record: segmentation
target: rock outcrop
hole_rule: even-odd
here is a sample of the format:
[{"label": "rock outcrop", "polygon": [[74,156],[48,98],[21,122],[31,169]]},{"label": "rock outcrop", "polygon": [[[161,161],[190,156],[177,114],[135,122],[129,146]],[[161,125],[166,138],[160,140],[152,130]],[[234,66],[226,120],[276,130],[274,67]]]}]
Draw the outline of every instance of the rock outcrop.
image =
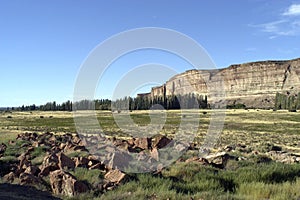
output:
[{"label": "rock outcrop", "polygon": [[74,176],[67,172],[61,170],[57,170],[50,173],[50,182],[53,193],[57,195],[73,196],[79,193],[83,193],[88,191],[88,187],[82,182],[78,181]]},{"label": "rock outcrop", "polygon": [[217,70],[189,70],[183,73],[177,75],[168,80],[164,85],[152,88],[151,93],[145,94],[139,94],[153,98],[156,96],[181,95],[192,93],[207,95],[209,104],[215,102],[218,95],[223,92],[221,98],[225,97],[227,104],[235,104],[239,103],[244,104],[248,107],[263,108],[270,108],[274,107],[276,93],[289,94],[297,94],[300,90],[300,58],[292,60],[284,61],[268,61],[254,62],[242,64],[232,65],[226,68]]}]

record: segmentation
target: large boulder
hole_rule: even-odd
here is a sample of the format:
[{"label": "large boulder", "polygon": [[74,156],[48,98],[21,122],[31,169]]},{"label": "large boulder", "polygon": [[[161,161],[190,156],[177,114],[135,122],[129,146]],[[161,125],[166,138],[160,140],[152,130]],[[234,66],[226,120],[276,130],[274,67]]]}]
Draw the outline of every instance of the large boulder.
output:
[{"label": "large boulder", "polygon": [[40,171],[39,175],[45,176],[49,175],[50,172],[55,170],[59,169],[59,167],[58,162],[59,164],[58,156],[55,154],[49,154],[51,155],[47,155],[44,159],[42,165],[40,167],[41,173]]},{"label": "large boulder", "polygon": [[29,157],[30,157],[27,152],[22,154],[18,157],[18,159],[20,162],[19,161],[18,171],[20,172],[24,172],[24,170],[30,166],[31,166],[31,162],[29,161]]},{"label": "large boulder", "polygon": [[68,168],[69,169],[74,169],[75,167],[75,162],[70,158],[64,154],[63,153],[59,153],[58,156],[58,165],[60,169]]},{"label": "large boulder", "polygon": [[205,157],[205,158],[209,163],[210,164],[215,167],[223,169],[226,165],[228,160],[231,159],[236,159],[236,157],[232,156],[225,152],[217,152],[219,153],[211,154]]},{"label": "large boulder", "polygon": [[194,162],[199,163],[203,165],[208,165],[209,163],[210,162],[206,159],[201,157],[194,156],[196,157],[187,158],[189,159],[185,160],[186,163]]},{"label": "large boulder", "polygon": [[84,182],[79,181],[71,174],[62,170],[57,170],[50,173],[50,183],[52,190],[53,193],[57,195],[62,195],[71,197],[80,193],[83,193],[88,191],[88,186],[83,183]]},{"label": "large boulder", "polygon": [[127,168],[132,160],[133,159],[131,155],[126,152],[118,151],[117,151],[113,153],[109,153],[109,154],[104,161],[104,165],[105,163],[107,167],[109,169],[117,168],[122,169]]},{"label": "large boulder", "polygon": [[159,161],[159,152],[157,148],[153,148],[150,152],[150,156],[157,161]]},{"label": "large boulder", "polygon": [[152,145],[153,148],[157,148],[159,149],[163,148],[169,144],[172,140],[168,138],[165,136],[161,135],[157,135],[157,136],[153,138]]},{"label": "large boulder", "polygon": [[11,172],[2,177],[2,180],[7,183],[13,183],[14,181],[17,177],[17,175],[13,172]]},{"label": "large boulder", "polygon": [[112,170],[105,174],[104,178],[109,182],[111,183],[115,183],[118,184],[122,182],[122,180],[124,180],[126,176],[126,174],[117,169],[113,170]]},{"label": "large boulder", "polygon": [[135,138],[134,143],[134,147],[139,148],[144,150],[146,149],[150,149],[151,147],[151,138]]},{"label": "large boulder", "polygon": [[76,158],[73,158],[74,163],[75,161],[75,167],[83,167],[87,168],[88,164],[90,160],[88,158],[84,157],[75,157]]},{"label": "large boulder", "polygon": [[22,185],[43,185],[43,181],[42,179],[31,174],[25,173],[21,173],[19,177],[20,183]]},{"label": "large boulder", "polygon": [[36,166],[30,166],[26,168],[24,172],[28,174],[35,175],[33,176],[38,176],[38,174],[42,171]]}]

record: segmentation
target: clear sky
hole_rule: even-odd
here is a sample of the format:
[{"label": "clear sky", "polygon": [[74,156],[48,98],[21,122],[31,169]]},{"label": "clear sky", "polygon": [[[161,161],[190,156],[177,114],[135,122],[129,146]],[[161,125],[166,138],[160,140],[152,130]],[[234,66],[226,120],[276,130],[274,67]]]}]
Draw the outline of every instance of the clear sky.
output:
[{"label": "clear sky", "polygon": [[[51,101],[62,102],[72,98],[74,83],[81,65],[90,52],[101,42],[113,35],[129,29],[145,27],[159,27],[173,29],[183,33],[194,39],[205,48],[215,63],[217,67],[226,67],[231,64],[262,60],[290,59],[300,57],[300,1],[280,0],[243,0],[239,1],[229,0],[191,0],[187,1],[181,0],[77,0],[0,0],[0,70],[1,74],[0,85],[0,107],[35,104],[39,105]],[[103,79],[106,89],[98,92],[99,98],[109,98],[114,85],[124,73],[139,64],[153,62],[171,65],[180,73],[192,67],[183,61],[171,55],[164,53],[145,51],[119,60],[115,66],[116,77],[109,76]]]}]

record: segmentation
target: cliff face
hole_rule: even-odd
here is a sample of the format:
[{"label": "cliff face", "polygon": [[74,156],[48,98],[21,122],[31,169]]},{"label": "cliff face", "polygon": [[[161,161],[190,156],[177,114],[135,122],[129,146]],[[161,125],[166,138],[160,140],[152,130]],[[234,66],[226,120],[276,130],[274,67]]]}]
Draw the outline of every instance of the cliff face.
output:
[{"label": "cliff face", "polygon": [[287,61],[269,61],[255,62],[236,65],[232,65],[227,68],[216,70],[190,70],[175,76],[166,82],[163,86],[152,88],[151,97],[157,96],[193,93],[208,95],[208,101],[211,102],[216,101],[216,96],[220,93],[224,92],[225,98],[227,104],[240,103],[244,104],[248,107],[265,108],[269,108],[274,107],[275,96],[277,92],[286,94],[297,94],[300,90],[300,58]]}]

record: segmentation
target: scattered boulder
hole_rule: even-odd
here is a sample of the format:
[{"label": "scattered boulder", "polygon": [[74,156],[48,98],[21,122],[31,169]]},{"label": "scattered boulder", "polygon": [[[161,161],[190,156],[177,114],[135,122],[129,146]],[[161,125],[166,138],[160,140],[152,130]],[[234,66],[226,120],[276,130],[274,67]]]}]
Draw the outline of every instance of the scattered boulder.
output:
[{"label": "scattered boulder", "polygon": [[136,138],[134,141],[134,146],[135,148],[139,148],[144,150],[152,148],[151,147],[151,138]]},{"label": "scattered boulder", "polygon": [[300,161],[300,155],[289,153],[282,151],[269,151],[271,152],[267,152],[266,155],[270,157],[271,159],[276,161],[279,162],[287,164],[299,163]]},{"label": "scattered boulder", "polygon": [[77,145],[73,147],[73,150],[76,151],[84,151],[88,152],[88,150],[84,147],[86,146],[84,146]]},{"label": "scattered boulder", "polygon": [[194,157],[190,158],[184,161],[187,163],[194,162],[195,162],[199,163],[203,165],[208,165],[209,163],[207,159],[200,157]]},{"label": "scattered boulder", "polygon": [[94,169],[105,170],[106,169],[105,165],[99,162],[100,163],[97,163],[89,167],[89,169]]},{"label": "scattered boulder", "polygon": [[70,158],[64,154],[63,153],[59,153],[58,156],[58,165],[60,169],[68,168],[69,169],[74,169],[75,167],[75,162]]},{"label": "scattered boulder", "polygon": [[43,161],[42,166],[41,164],[40,169],[41,171],[39,175],[45,176],[49,175],[50,172],[55,170],[59,169],[58,162],[59,164],[58,157],[56,154],[51,154],[47,156],[46,156]]},{"label": "scattered boulder", "polygon": [[19,177],[20,183],[22,185],[38,185],[43,184],[43,180],[42,179],[35,176],[31,174],[25,173],[21,173]]},{"label": "scattered boulder", "polygon": [[4,176],[3,177],[4,182],[11,183],[13,183],[15,179],[16,177],[17,179],[17,177],[14,172],[11,172],[9,173]]},{"label": "scattered boulder", "polygon": [[18,157],[19,162],[20,160],[18,168],[19,173],[21,172],[25,172],[23,171],[30,166],[31,166],[31,162],[29,160],[29,156],[27,152],[26,152],[22,154]]},{"label": "scattered boulder", "polygon": [[73,151],[73,147],[74,147],[76,146],[72,143],[68,141],[65,143],[65,146],[63,150],[64,152]]},{"label": "scattered boulder", "polygon": [[157,161],[159,161],[159,153],[157,148],[153,148],[150,152],[151,157]]},{"label": "scattered boulder", "polygon": [[224,151],[229,152],[230,152],[236,148],[234,146],[226,145],[223,149]]},{"label": "scattered boulder", "polygon": [[169,144],[172,140],[166,137],[166,136],[159,135],[155,137],[154,137],[152,142],[152,146],[153,148],[157,148],[159,149],[163,148]]},{"label": "scattered boulder", "polygon": [[117,151],[118,152],[111,153],[111,155],[107,158],[108,159],[104,162],[107,162],[107,167],[108,169],[119,168],[124,168],[128,167],[129,164],[132,160],[133,159],[131,155],[125,152]]},{"label": "scattered boulder", "polygon": [[71,197],[80,193],[83,193],[88,191],[88,186],[82,182],[77,180],[73,175],[69,173],[62,170],[57,170],[50,173],[50,183],[53,193],[57,195],[63,195]]},{"label": "scattered boulder", "polygon": [[90,160],[88,158],[82,157],[75,157],[76,158],[73,158],[74,163],[75,161],[75,167],[83,167],[87,168],[88,164]]},{"label": "scattered boulder", "polygon": [[208,164],[210,164],[214,167],[222,169],[226,166],[227,161],[230,159],[235,159],[235,157],[228,154],[229,153],[223,152],[217,152],[219,153],[209,155],[204,158],[210,163]]},{"label": "scattered boulder", "polygon": [[126,174],[117,169],[113,170],[112,170],[105,174],[104,178],[108,181],[108,182],[113,183],[119,184],[126,176]]},{"label": "scattered boulder", "polygon": [[35,175],[33,176],[38,176],[38,174],[42,171],[36,166],[30,166],[26,168],[24,172],[28,174]]},{"label": "scattered boulder", "polygon": [[[72,142],[77,145],[79,145],[81,142],[81,140],[79,136],[77,135],[76,135],[72,137]],[[83,144],[83,146],[84,146],[84,145]]]}]

